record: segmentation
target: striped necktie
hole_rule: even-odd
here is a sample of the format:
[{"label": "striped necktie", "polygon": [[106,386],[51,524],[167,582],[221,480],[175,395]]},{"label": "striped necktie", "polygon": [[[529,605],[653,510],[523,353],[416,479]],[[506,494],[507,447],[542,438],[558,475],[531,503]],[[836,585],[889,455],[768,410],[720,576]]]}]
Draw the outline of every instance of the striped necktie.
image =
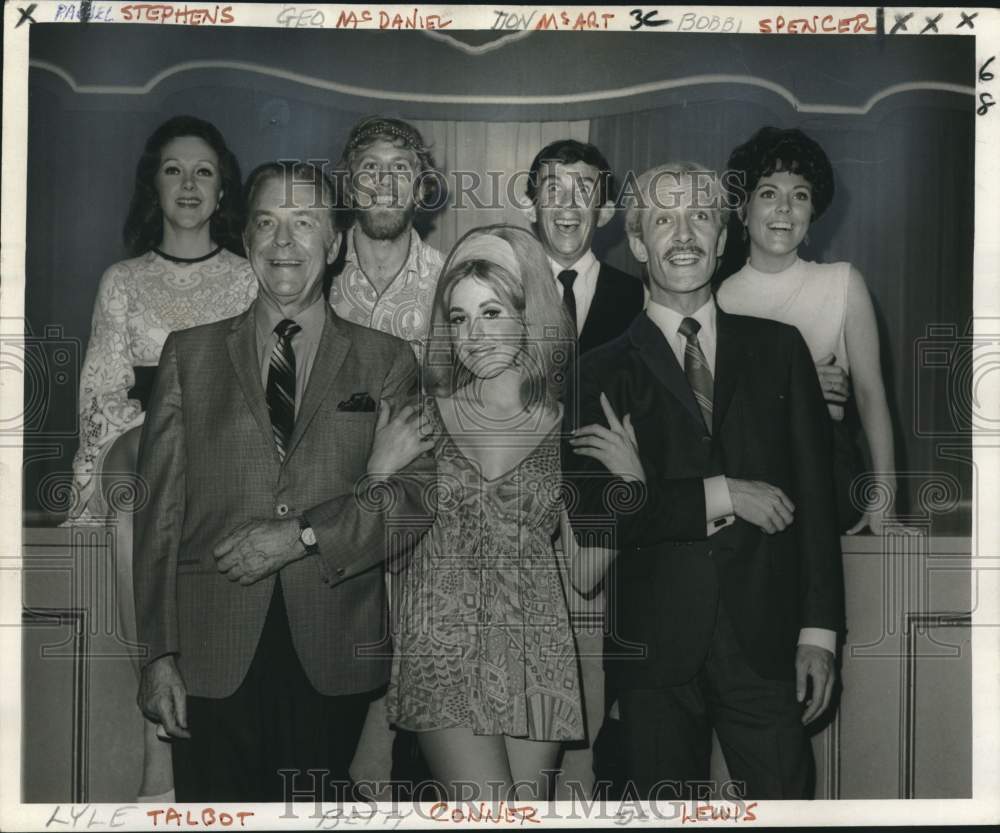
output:
[{"label": "striped necktie", "polygon": [[708,432],[712,433],[713,379],[707,360],[698,340],[697,334],[701,327],[698,321],[689,317],[684,317],[678,330],[686,338],[686,345],[684,357],[684,370],[703,417]]},{"label": "striped necktie", "polygon": [[273,436],[280,458],[284,459],[294,426],[295,414],[296,362],[291,341],[294,335],[302,330],[300,326],[290,319],[284,319],[278,323],[274,330],[277,336],[277,341],[272,352],[267,380],[266,397],[271,420]]}]

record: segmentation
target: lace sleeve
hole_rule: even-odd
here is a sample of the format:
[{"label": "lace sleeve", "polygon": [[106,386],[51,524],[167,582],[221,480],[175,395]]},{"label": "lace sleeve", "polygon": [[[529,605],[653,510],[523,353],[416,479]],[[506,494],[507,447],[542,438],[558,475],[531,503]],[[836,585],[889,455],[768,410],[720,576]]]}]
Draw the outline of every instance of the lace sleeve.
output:
[{"label": "lace sleeve", "polygon": [[76,495],[70,518],[80,517],[94,496],[95,484],[93,477],[98,459],[111,443],[126,431],[142,422],[143,415],[139,401],[129,399],[127,393],[134,383],[132,346],[127,324],[130,288],[135,283],[135,274],[128,264],[118,263],[109,268],[102,277],[93,314],[91,333],[80,379],[80,443],[73,464]]}]

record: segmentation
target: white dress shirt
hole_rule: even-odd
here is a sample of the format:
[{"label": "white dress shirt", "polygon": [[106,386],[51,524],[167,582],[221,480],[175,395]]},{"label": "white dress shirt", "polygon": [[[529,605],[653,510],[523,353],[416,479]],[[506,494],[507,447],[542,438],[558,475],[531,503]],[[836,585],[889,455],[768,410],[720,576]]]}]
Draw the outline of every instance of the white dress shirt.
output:
[{"label": "white dress shirt", "polygon": [[565,294],[563,285],[558,280],[558,274],[568,268],[576,271],[577,275],[573,283],[573,289],[576,305],[577,337],[581,334],[596,291],[596,284],[600,269],[600,263],[592,251],[590,249],[570,267],[564,267],[549,256],[549,260],[553,273],[553,277],[561,298]]},{"label": "white dress shirt", "polygon": [[[684,356],[688,339],[678,331],[684,317],[691,317],[701,325],[697,335],[698,340],[714,380],[717,342],[716,314],[717,310],[714,298],[710,299],[694,313],[688,316],[650,300],[645,311],[650,319],[660,329],[671,348],[681,368],[684,368]],[[709,523],[709,536],[735,520],[729,488],[724,475],[705,479],[706,517]],[[836,631],[821,628],[807,627],[800,629],[798,643],[821,647],[836,654]]]}]

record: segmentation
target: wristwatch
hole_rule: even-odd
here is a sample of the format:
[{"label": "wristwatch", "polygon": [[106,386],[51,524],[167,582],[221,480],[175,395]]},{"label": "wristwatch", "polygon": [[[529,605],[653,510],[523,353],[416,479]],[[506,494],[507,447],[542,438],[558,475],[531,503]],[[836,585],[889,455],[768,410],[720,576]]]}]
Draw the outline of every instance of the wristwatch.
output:
[{"label": "wristwatch", "polygon": [[299,540],[302,544],[305,551],[305,555],[312,556],[319,554],[319,549],[315,532],[304,516],[299,516],[298,520],[300,528]]}]

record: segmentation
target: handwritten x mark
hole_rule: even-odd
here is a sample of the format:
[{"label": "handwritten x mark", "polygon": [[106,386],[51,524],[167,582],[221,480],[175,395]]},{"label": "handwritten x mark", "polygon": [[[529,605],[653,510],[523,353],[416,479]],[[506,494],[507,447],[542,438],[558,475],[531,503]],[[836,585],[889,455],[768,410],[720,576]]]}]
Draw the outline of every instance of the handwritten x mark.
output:
[{"label": "handwritten x mark", "polygon": [[895,22],[889,34],[895,34],[898,30],[907,31],[906,23],[912,18],[914,13],[910,13],[905,15],[894,15],[895,19]]},{"label": "handwritten x mark", "polygon": [[15,27],[18,28],[27,20],[33,23],[37,23],[31,15],[36,8],[38,4],[32,4],[25,10],[19,7],[17,8],[21,16]]},{"label": "handwritten x mark", "polygon": [[924,34],[931,30],[938,34],[938,29],[937,24],[943,16],[943,12],[933,18],[925,17],[926,25],[921,31],[920,34]]},{"label": "handwritten x mark", "polygon": [[978,13],[974,13],[970,15],[960,11],[961,20],[956,29],[965,27],[966,26],[971,29],[974,29],[974,25],[973,21],[978,15]]}]

